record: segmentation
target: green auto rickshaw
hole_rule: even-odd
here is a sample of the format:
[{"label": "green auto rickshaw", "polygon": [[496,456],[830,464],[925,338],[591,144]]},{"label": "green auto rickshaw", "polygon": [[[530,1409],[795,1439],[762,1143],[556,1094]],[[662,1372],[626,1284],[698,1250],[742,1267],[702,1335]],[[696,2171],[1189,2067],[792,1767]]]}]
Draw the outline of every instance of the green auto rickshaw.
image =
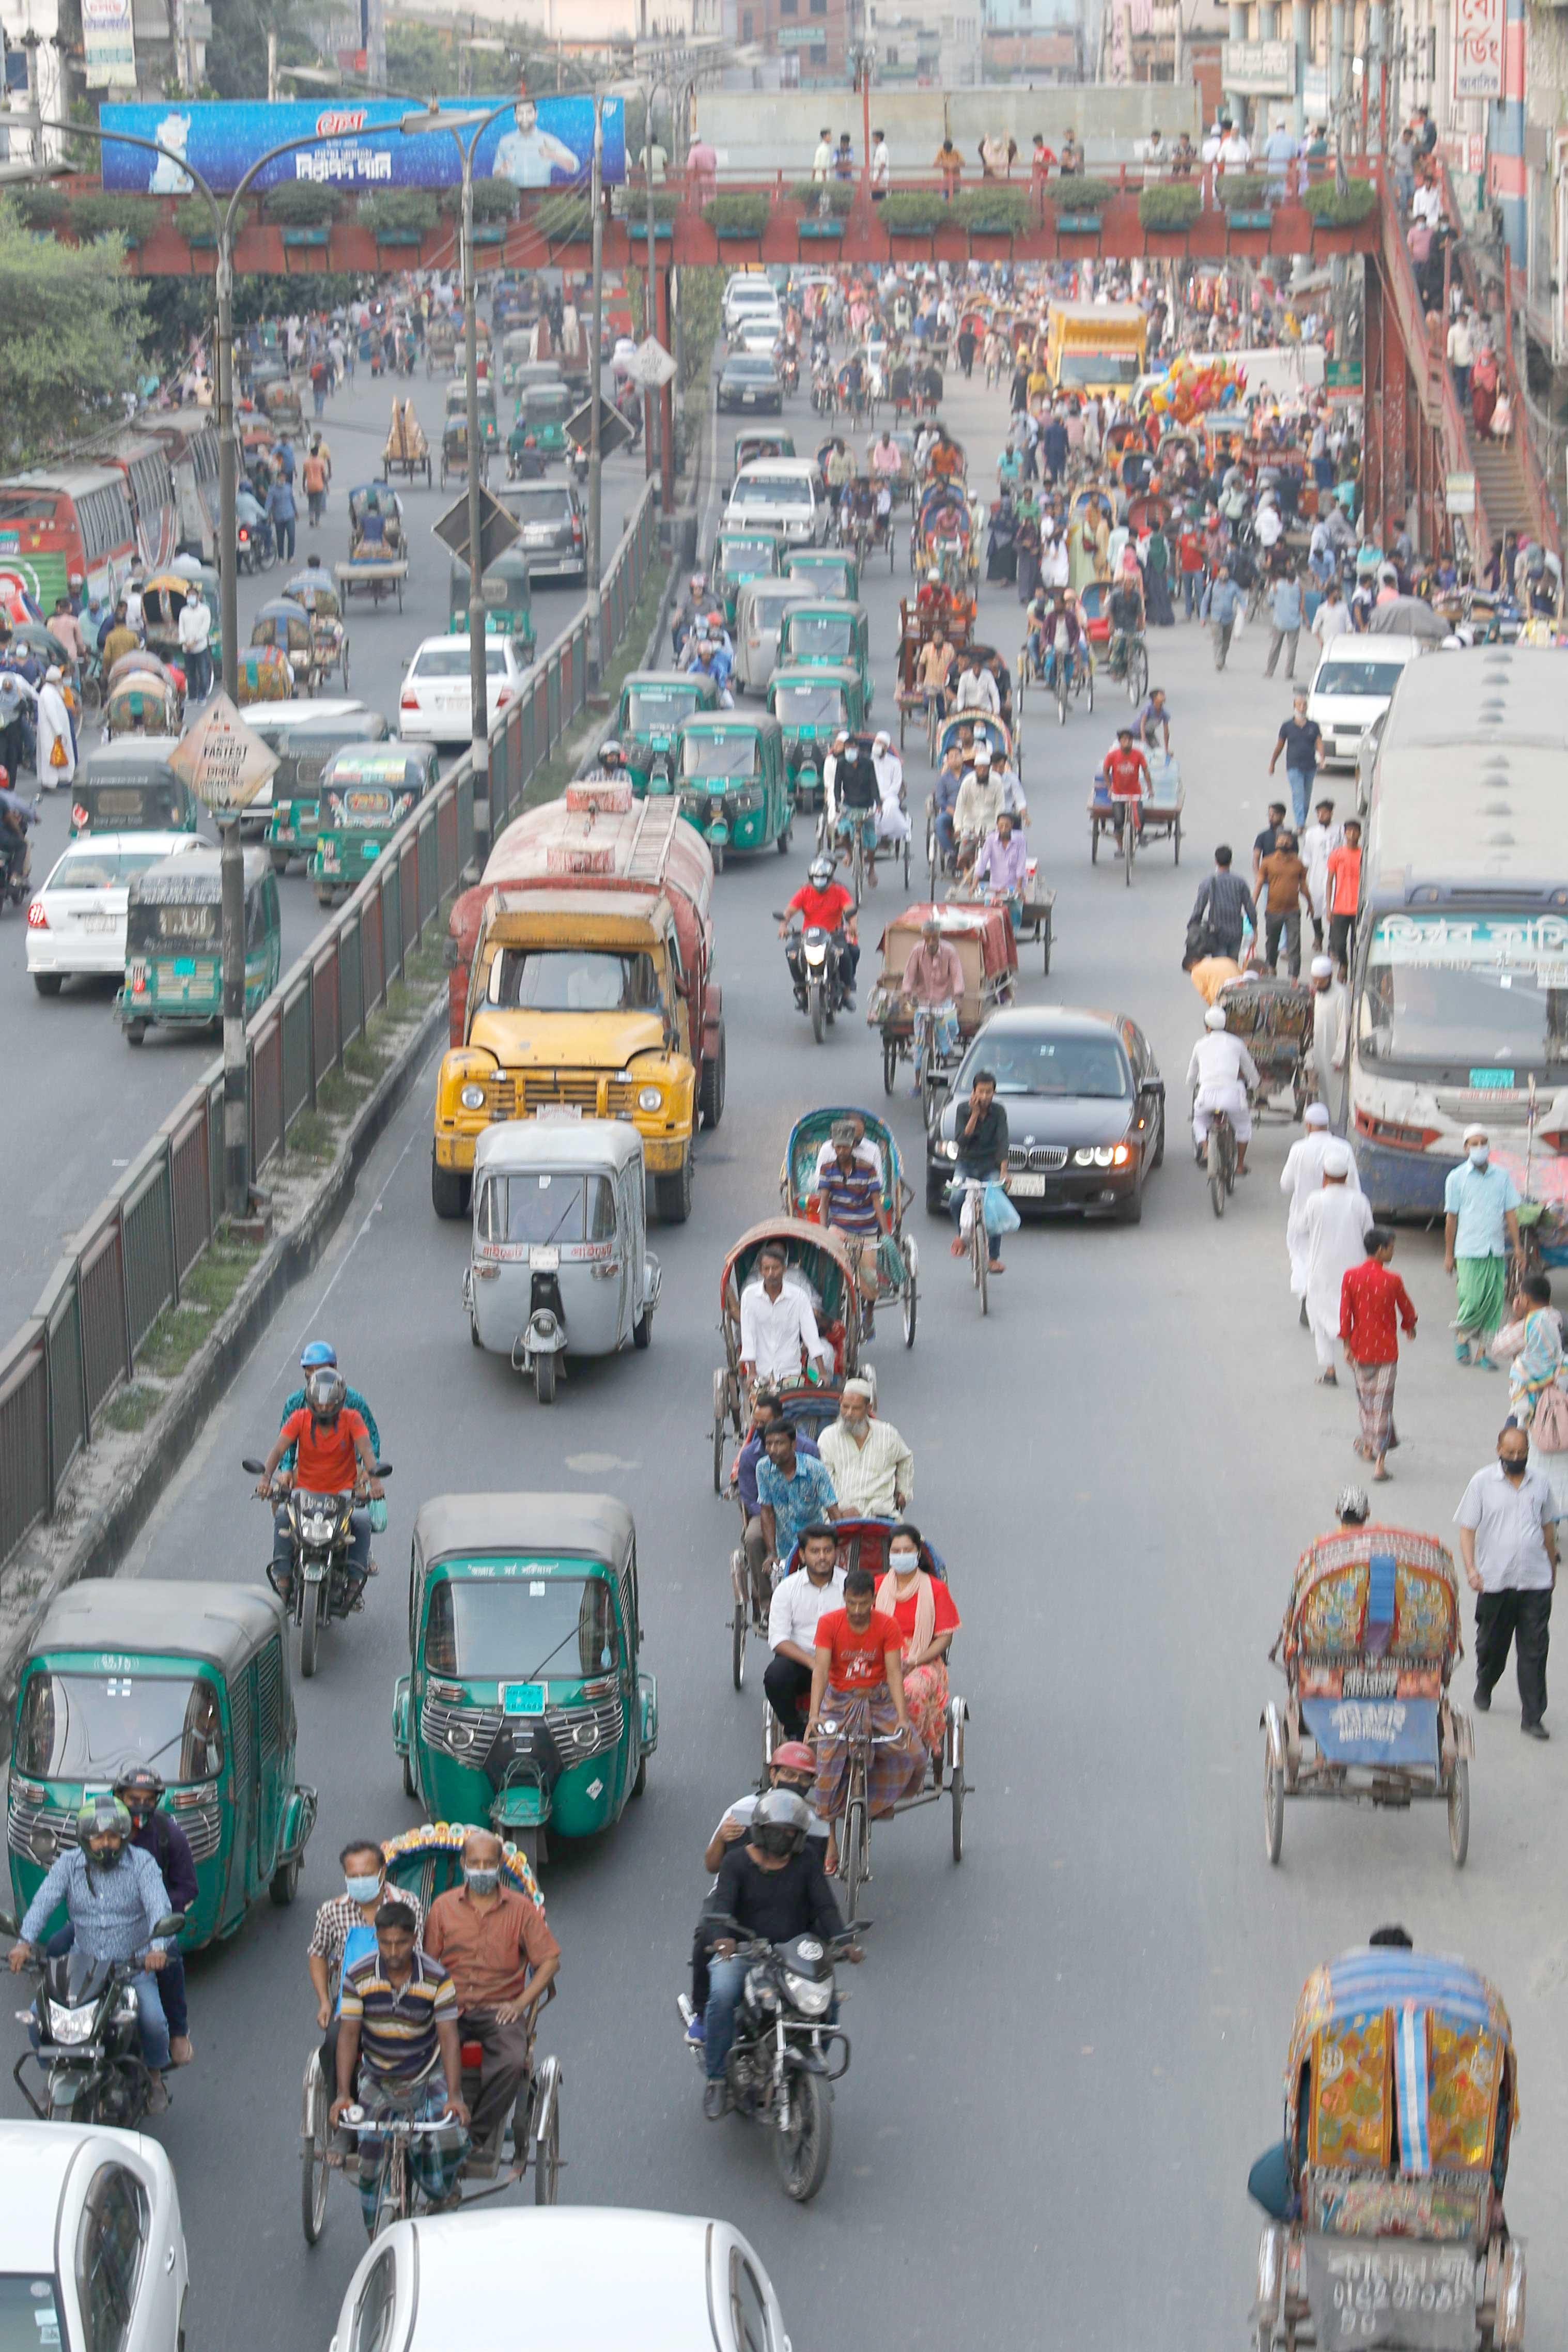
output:
[{"label": "green auto rickshaw", "polygon": [[126,1578],[79,1581],[55,1599],[29,1644],[17,1688],[10,1771],[8,1835],[12,1890],[20,1917],[59,1853],[74,1843],[77,1810],[131,1764],[151,1765],[167,1783],[163,1804],[189,1840],[198,1886],[178,1940],[188,1951],[231,1936],[265,1889],[280,1906],[292,1902],[317,1811],[316,1790],[296,1782],[296,1723],[283,1606],[268,1590],[238,1583]]},{"label": "green auto rickshaw", "polygon": [[[162,860],[131,881],[128,894],[125,982],[114,1003],[130,1044],[141,1045],[150,1026],[202,1027],[221,1023],[223,1012],[222,957],[223,929],[220,853],[204,845]],[[277,985],[280,969],[280,919],[277,878],[265,851],[244,851],[246,1012],[253,1012]]]},{"label": "green auto rickshaw", "polygon": [[[511,546],[496,558],[486,572],[483,583],[486,633],[516,638],[526,659],[532,663],[538,646],[531,610],[531,576],[527,556],[520,546]],[[469,632],[470,572],[467,563],[455,558],[450,570],[448,634],[466,635]]]},{"label": "green auto rickshaw", "polygon": [[197,832],[201,805],[187,782],[152,751],[146,740],[125,740],[100,747],[88,754],[78,768],[71,788],[71,828],[73,836],[94,833]]},{"label": "green auto rickshaw", "polygon": [[839,729],[863,733],[868,717],[860,673],[851,666],[781,666],[770,679],[767,696],[768,709],[781,723],[795,808],[815,812],[821,806],[821,764]]},{"label": "green auto rickshaw", "polygon": [[334,905],[357,886],[420,800],[438,783],[440,773],[439,757],[434,745],[391,742],[349,746],[335,754],[321,778],[316,845],[308,869],[319,903]]},{"label": "green auto rickshaw", "polygon": [[790,846],[793,802],[785,753],[783,729],[775,718],[732,710],[702,714],[682,721],[676,739],[674,765],[682,814],[708,843],[716,873],[722,870],[727,849],[760,851],[773,845],[782,856]]},{"label": "green auto rickshaw", "polygon": [[564,457],[568,446],[567,422],[582,404],[577,393],[563,381],[525,387],[518,394],[516,425],[532,443],[541,458],[548,459]]},{"label": "green auto rickshaw", "polygon": [[704,673],[653,671],[632,672],[622,683],[615,729],[633,793],[640,798],[649,792],[666,795],[673,788],[673,748],[680,723],[696,712],[714,710],[718,705],[718,680]]},{"label": "green auto rickshaw", "polygon": [[779,630],[779,660],[780,667],[852,666],[862,680],[865,715],[869,716],[874,698],[869,643],[869,617],[862,604],[846,600],[823,596],[795,603],[786,610]]},{"label": "green auto rickshaw", "polygon": [[530,330],[511,326],[503,334],[501,343],[500,383],[504,390],[515,390],[519,369],[528,364],[532,359],[534,338]]},{"label": "green auto rickshaw", "polygon": [[[481,378],[476,391],[481,439],[486,451],[497,447],[499,441],[498,418],[496,385],[487,378]],[[444,424],[448,426],[455,420],[466,422],[466,382],[461,377],[447,386],[444,401]]]},{"label": "green auto rickshaw", "polygon": [[658,1740],[655,1678],[642,1669],[635,1528],[630,1512],[617,1499],[591,1493],[446,1494],[422,1505],[413,1536],[408,1615],[412,1671],[394,1686],[393,1737],[406,1790],[434,1821],[486,1822],[538,1867],[549,1832],[578,1839],[609,1829],[644,1784],[647,1760]]},{"label": "green auto rickshaw", "polygon": [[861,583],[858,560],[853,551],[825,547],[797,550],[786,555],[785,576],[821,595],[859,602]]},{"label": "green auto rickshaw", "polygon": [[721,602],[727,626],[734,626],[738,589],[743,582],[758,577],[779,576],[782,571],[786,541],[782,533],[761,526],[724,525],[717,531],[711,573],[715,599]]},{"label": "green auto rickshaw", "polygon": [[253,706],[246,716],[280,761],[264,793],[271,801],[265,837],[276,873],[284,874],[293,856],[308,862],[316,845],[319,778],[335,753],[347,743],[386,741],[392,731],[384,716],[349,698],[304,698]]}]

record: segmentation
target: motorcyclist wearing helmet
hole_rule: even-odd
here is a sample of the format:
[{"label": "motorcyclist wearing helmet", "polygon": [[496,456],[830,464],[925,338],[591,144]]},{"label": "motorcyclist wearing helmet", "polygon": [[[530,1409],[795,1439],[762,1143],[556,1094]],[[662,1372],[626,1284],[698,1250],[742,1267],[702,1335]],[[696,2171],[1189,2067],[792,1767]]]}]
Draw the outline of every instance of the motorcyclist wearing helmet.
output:
[{"label": "motorcyclist wearing helmet", "polygon": [[[294,1481],[308,1494],[339,1495],[355,1490],[357,1464],[373,1501],[384,1496],[365,1419],[347,1402],[347,1387],[335,1366],[313,1369],[306,1381],[307,1405],[286,1418],[255,1490],[259,1496],[268,1496],[283,1454],[291,1444],[298,1447]],[[272,1580],[287,1604],[291,1585],[292,1554],[287,1506],[281,1503],[276,1508]],[[350,1514],[351,1534],[347,1567],[361,1587],[370,1572],[370,1515],[357,1508]]]},{"label": "motorcyclist wearing helmet", "polygon": [[695,571],[689,576],[687,598],[677,613],[672,624],[672,648],[678,659],[687,649],[688,640],[694,628],[706,614],[709,600],[706,574]]},{"label": "motorcyclist wearing helmet", "polygon": [[[852,892],[835,879],[835,860],[821,855],[810,866],[808,882],[789,900],[778,934],[783,939],[789,930],[789,916],[799,913],[804,929],[820,928],[833,937],[847,1002],[853,1009],[855,981],[860,953]],[[799,988],[804,988],[803,967],[797,944],[788,951],[790,971]]]},{"label": "motorcyclist wearing helmet", "polygon": [[[716,1874],[731,1846],[747,1834],[766,1788],[782,1789],[799,1795],[807,1804],[817,1769],[812,1751],[799,1739],[781,1743],[768,1762],[765,1787],[748,1791],[727,1809],[715,1830],[705,1851],[704,1866]],[[686,2039],[700,2046],[704,2036],[704,2018],[709,1990],[708,1948],[710,1932],[706,1919],[698,1921],[692,1955],[691,2015]],[[807,1835],[825,1851],[829,1826],[811,1811]]]},{"label": "motorcyclist wearing helmet", "polygon": [[[131,1824],[131,1845],[152,1854],[174,1911],[189,1912],[197,1898],[197,1880],[193,1855],[183,1828],[162,1804],[166,1783],[152,1767],[135,1764],[125,1767],[115,1780],[113,1793],[128,1811]],[[189,2032],[183,1956],[176,1943],[172,1945],[159,1981],[159,1992],[170,2032],[172,2064],[183,2067],[193,2055]]]},{"label": "motorcyclist wearing helmet", "polygon": [[10,788],[10,776],[5,767],[0,764],[0,887],[9,884],[14,878],[17,884],[26,884],[30,878],[30,849],[27,839],[28,829],[37,822],[37,807]]},{"label": "motorcyclist wearing helmet", "polygon": [[687,674],[705,676],[714,680],[717,689],[717,706],[723,709],[735,707],[728,682],[731,672],[731,656],[712,629],[711,623],[705,621],[695,625],[685,665]]},{"label": "motorcyclist wearing helmet", "polygon": [[[338,1367],[338,1357],[333,1344],[317,1339],[305,1345],[299,1360],[300,1370],[306,1380],[315,1370]],[[382,1444],[378,1425],[366,1398],[351,1385],[345,1385],[345,1403],[363,1418],[374,1453],[379,1456]],[[280,1417],[280,1424],[292,1414],[304,1410],[308,1401],[303,1382],[285,1402]],[[279,1466],[287,1475],[293,1472],[296,1450],[292,1444],[286,1451]]]},{"label": "motorcyclist wearing helmet", "polygon": [[155,2112],[168,2104],[162,2076],[170,2061],[170,2031],[154,1978],[166,1967],[171,1946],[154,1931],[172,1907],[153,1855],[131,1843],[131,1817],[118,1798],[106,1792],[86,1801],[77,1815],[77,1843],[60,1854],[47,1874],[22,1922],[18,1940],[9,1955],[9,1967],[16,1973],[33,1958],[37,1941],[55,1909],[64,1903],[78,1950],[88,1959],[122,1965],[135,1961],[140,1971],[132,1981],[138,2006],[143,2059],[154,2075],[150,2104]]},{"label": "motorcyclist wearing helmet", "polygon": [[[779,1944],[810,1932],[830,1944],[843,1934],[843,1922],[817,1852],[809,1842],[811,1815],[802,1798],[791,1790],[775,1788],[758,1799],[747,1836],[728,1847],[705,1910],[709,1926],[709,1990],[705,2016],[705,2115],[716,2121],[727,2108],[725,2071],[749,1962],[738,1956],[729,1921],[745,1936]],[[859,1948],[851,1944],[844,1955],[853,1962],[862,1958]]]},{"label": "motorcyclist wearing helmet", "polygon": [[585,773],[583,781],[589,782],[612,782],[624,780],[626,772],[623,749],[618,740],[610,738],[601,745],[596,764]]}]

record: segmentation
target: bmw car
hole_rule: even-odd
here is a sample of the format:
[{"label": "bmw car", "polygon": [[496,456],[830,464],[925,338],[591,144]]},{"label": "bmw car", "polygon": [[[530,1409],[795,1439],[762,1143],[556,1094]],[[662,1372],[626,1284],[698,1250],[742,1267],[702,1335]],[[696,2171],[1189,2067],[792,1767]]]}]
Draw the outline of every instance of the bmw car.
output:
[{"label": "bmw car", "polygon": [[783,387],[774,362],[769,354],[740,352],[727,359],[718,381],[717,405],[719,410],[746,410],[783,414]]},{"label": "bmw car", "polygon": [[1164,1159],[1166,1089],[1152,1051],[1140,1028],[1126,1017],[1078,1008],[1011,1008],[997,1013],[974,1039],[927,1139],[926,1206],[940,1214],[958,1155],[957,1121],[976,1072],[991,1072],[1009,1124],[1009,1195],[1019,1214],[1093,1212],[1132,1224],[1140,1221],[1146,1174]]}]

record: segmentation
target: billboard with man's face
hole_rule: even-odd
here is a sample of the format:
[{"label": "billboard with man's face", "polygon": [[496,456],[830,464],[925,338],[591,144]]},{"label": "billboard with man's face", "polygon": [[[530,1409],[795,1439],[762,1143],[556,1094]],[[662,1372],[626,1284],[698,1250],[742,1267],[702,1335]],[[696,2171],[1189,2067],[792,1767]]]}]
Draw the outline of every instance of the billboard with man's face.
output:
[{"label": "billboard with man's face", "polygon": [[[267,163],[250,184],[261,190],[297,181],[361,189],[455,187],[462,178],[456,141],[447,131],[404,136],[397,126],[411,109],[405,100],[376,99],[349,103],[187,101],[105,105],[101,110],[103,185],[116,192],[159,194],[193,193],[194,172],[219,195],[231,194],[259,158],[288,142],[307,142]],[[506,109],[477,140],[475,176],[497,176],[534,190],[587,187],[591,163],[594,104],[589,96],[552,95],[534,100],[447,100],[441,102],[458,120]],[[624,183],[626,173],[623,100],[602,100],[602,176],[607,184]],[[157,142],[162,154],[114,139],[115,131]]]}]

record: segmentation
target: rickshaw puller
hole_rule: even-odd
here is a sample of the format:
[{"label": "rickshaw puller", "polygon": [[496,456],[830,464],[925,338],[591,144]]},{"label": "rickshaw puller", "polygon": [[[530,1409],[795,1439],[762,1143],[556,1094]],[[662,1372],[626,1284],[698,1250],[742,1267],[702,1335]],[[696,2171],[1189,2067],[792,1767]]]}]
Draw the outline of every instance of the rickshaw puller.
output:
[{"label": "rickshaw puller", "polygon": [[1239,1038],[1228,1035],[1225,1010],[1216,1003],[1205,1013],[1206,1036],[1194,1046],[1186,1081],[1194,1092],[1192,1128],[1196,1156],[1201,1160],[1207,1146],[1212,1114],[1222,1111],[1229,1118],[1237,1146],[1237,1171],[1244,1174],[1247,1150],[1252,1133],[1249,1091],[1260,1084],[1259,1073],[1247,1046]]},{"label": "rickshaw puller", "polygon": [[[461,2128],[470,2121],[461,2088],[461,2053],[455,1990],[446,1971],[416,1947],[414,1913],[405,1902],[392,1896],[376,1916],[376,1949],[348,1970],[342,1982],[335,2095],[328,2117],[334,2128],[356,2096],[374,2112],[394,2106],[417,2121],[438,2122],[451,2116]],[[409,2146],[409,2168],[434,2204],[449,2196],[462,2151],[434,2138],[416,2138]],[[360,2190],[367,2231],[373,2231],[376,2214],[378,2161],[374,2143],[361,2142]]]}]

